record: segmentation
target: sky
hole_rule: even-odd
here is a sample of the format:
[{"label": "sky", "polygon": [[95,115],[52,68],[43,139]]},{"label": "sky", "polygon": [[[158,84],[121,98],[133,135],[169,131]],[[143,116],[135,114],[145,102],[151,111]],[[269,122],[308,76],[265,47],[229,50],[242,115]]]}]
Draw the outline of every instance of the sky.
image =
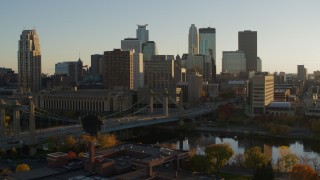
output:
[{"label": "sky", "polygon": [[262,71],[277,72],[284,71],[288,73],[297,73],[297,64],[304,64],[309,73],[320,69],[320,0],[270,0],[266,1],[258,0],[176,0],[78,0],[56,0],[52,1],[46,0],[0,0],[0,6],[0,67],[12,68],[17,71],[17,62],[18,40],[23,29],[36,29],[39,35],[42,58],[42,73],[53,74],[55,63],[65,61],[74,61],[81,57],[85,65],[91,65],[90,58],[91,54],[101,54],[105,51],[109,51],[120,47],[121,40],[128,37],[136,37],[137,24],[148,24],[149,40],[156,41],[159,54],[180,55],[188,52],[188,35],[190,24],[195,24],[197,28],[210,27],[216,28],[217,73],[221,73],[222,51],[233,51],[238,49],[238,31],[248,30],[257,31],[258,37],[258,55],[262,60]]}]

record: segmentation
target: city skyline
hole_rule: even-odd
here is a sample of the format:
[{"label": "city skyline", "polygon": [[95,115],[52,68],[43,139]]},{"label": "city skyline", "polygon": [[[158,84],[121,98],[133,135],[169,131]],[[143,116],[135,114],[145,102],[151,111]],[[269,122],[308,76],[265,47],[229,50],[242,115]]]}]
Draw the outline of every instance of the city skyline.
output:
[{"label": "city skyline", "polygon": [[[284,71],[290,73],[297,73],[297,64],[304,64],[310,73],[320,68],[317,62],[320,58],[319,45],[316,40],[320,38],[320,26],[314,23],[320,15],[317,9],[320,3],[316,1],[309,1],[305,2],[284,0],[280,2],[275,1],[261,2],[249,1],[243,2],[231,1],[227,2],[211,1],[204,1],[196,5],[191,1],[186,1],[182,4],[177,1],[151,2],[142,0],[140,4],[129,1],[111,2],[97,1],[90,2],[82,1],[65,1],[43,2],[31,1],[25,2],[9,1],[1,2],[0,11],[0,22],[2,22],[2,40],[0,44],[0,67],[13,68],[17,73],[17,56],[19,35],[23,29],[36,29],[40,39],[43,73],[54,74],[54,64],[63,61],[75,61],[81,57],[85,65],[91,65],[90,58],[92,54],[101,54],[105,51],[110,51],[116,48],[120,48],[120,41],[128,37],[135,37],[137,24],[148,24],[149,38],[157,43],[159,54],[174,55],[188,53],[188,33],[190,25],[194,23],[197,28],[212,27],[216,29],[217,73],[221,73],[222,51],[237,51],[238,37],[238,32],[246,30],[258,31],[258,55],[262,60],[262,70],[272,72]],[[161,8],[172,9],[169,13],[160,13]],[[28,7],[27,14],[24,9]]]}]

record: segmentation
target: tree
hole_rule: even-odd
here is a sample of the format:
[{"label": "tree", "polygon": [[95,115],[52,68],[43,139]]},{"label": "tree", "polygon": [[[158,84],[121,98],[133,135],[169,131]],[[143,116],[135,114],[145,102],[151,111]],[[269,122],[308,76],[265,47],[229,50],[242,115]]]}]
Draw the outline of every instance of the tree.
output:
[{"label": "tree", "polygon": [[216,169],[218,171],[221,169],[232,156],[235,153],[229,144],[213,144],[208,146],[205,148],[206,155],[212,164],[215,170]]},{"label": "tree", "polygon": [[5,149],[3,148],[1,148],[0,151],[0,157],[3,157],[4,158],[7,154]]},{"label": "tree", "polygon": [[117,139],[115,135],[113,134],[102,134],[98,136],[97,140],[101,148],[106,148],[111,147],[115,145],[116,145],[117,141]]},{"label": "tree", "polygon": [[248,149],[247,149],[244,154],[245,158],[245,163],[247,167],[252,168],[255,170],[260,167],[264,164],[266,164],[267,160],[266,156],[265,156],[260,147],[253,147]]},{"label": "tree", "polygon": [[243,167],[244,165],[244,155],[241,153],[239,153],[235,155],[233,159],[236,166]]},{"label": "tree", "polygon": [[76,143],[76,141],[73,136],[69,135],[65,137],[65,144],[68,150],[72,149],[75,145]]},{"label": "tree", "polygon": [[280,158],[279,158],[277,163],[278,167],[278,170],[282,172],[286,172],[291,171],[293,166],[297,164],[298,164],[298,160],[299,160],[296,154],[291,153],[291,151],[289,147],[287,146],[280,146],[279,149]]},{"label": "tree", "polygon": [[292,168],[291,175],[291,179],[294,180],[317,180],[317,172],[308,165],[302,164],[297,164]]},{"label": "tree", "polygon": [[68,159],[72,159],[77,158],[77,154],[74,152],[73,151],[69,151],[68,153],[68,157],[67,155]]},{"label": "tree", "polygon": [[16,172],[25,171],[29,171],[30,169],[29,165],[28,165],[24,163],[22,164],[17,165],[16,170]]},{"label": "tree", "polygon": [[189,163],[190,169],[194,172],[209,172],[211,164],[210,160],[205,156],[201,155],[194,155],[190,160],[190,165]]},{"label": "tree", "polygon": [[254,175],[253,180],[273,180],[274,178],[274,174],[273,169],[271,163],[271,161],[269,161],[266,166],[264,163],[261,167],[257,168],[257,170]]},{"label": "tree", "polygon": [[92,136],[97,137],[99,131],[100,131],[103,124],[103,123],[99,117],[95,115],[90,114],[88,115],[87,115],[81,119],[83,130]]}]

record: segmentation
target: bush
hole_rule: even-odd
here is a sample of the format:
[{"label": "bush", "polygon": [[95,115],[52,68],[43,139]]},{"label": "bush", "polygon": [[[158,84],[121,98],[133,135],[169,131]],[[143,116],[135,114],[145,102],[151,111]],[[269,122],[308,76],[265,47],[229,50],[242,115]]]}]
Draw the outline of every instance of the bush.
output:
[{"label": "bush", "polygon": [[29,165],[22,163],[24,164],[19,164],[16,168],[16,172],[25,171],[29,171],[30,169]]}]

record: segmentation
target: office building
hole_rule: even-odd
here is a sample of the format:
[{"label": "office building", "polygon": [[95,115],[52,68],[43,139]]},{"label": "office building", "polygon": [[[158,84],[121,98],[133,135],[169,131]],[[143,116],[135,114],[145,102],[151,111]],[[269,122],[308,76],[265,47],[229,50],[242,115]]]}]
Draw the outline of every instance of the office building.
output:
[{"label": "office building", "polygon": [[297,80],[302,81],[308,80],[307,79],[308,77],[307,73],[307,69],[303,66],[305,65],[297,65]]},{"label": "office building", "polygon": [[205,55],[209,55],[211,56],[211,60],[210,66],[206,66],[206,68],[210,68],[211,74],[211,81],[216,81],[216,32],[215,28],[211,28],[210,27],[206,28],[200,28],[199,31],[199,54]]},{"label": "office building", "polygon": [[106,89],[71,89],[73,88],[67,89],[57,89],[49,91],[44,91],[40,94],[38,94],[38,98],[39,102],[38,107],[48,110],[51,112],[63,112],[67,111],[76,112],[95,112],[100,113],[107,112],[120,111],[126,109],[132,105],[132,94],[128,90],[118,89],[114,90]]},{"label": "office building", "polygon": [[257,60],[257,31],[244,30],[246,31],[242,31],[238,32],[238,50],[240,50],[244,52],[246,57],[246,64],[247,72],[252,71],[256,72],[258,71]]},{"label": "office building", "polygon": [[238,75],[243,72],[246,72],[246,62],[245,53],[241,51],[223,51],[222,64],[222,73],[238,74],[236,75]]},{"label": "office building", "polygon": [[258,56],[257,59],[257,72],[262,72],[262,61]]},{"label": "office building", "polygon": [[203,92],[202,93],[203,89],[202,86],[203,82],[202,75],[201,75],[197,73],[192,73],[194,74],[188,75],[188,102],[189,102],[194,105],[199,103]]},{"label": "office building", "polygon": [[136,35],[137,39],[141,41],[141,43],[144,43],[149,41],[149,30],[148,30],[145,28],[149,25],[147,24],[143,25],[138,25],[137,24],[138,28],[136,31]]},{"label": "office building", "polygon": [[123,40],[121,40],[121,49],[125,51],[135,50],[134,51],[134,53],[142,53],[142,45],[141,40],[140,40],[137,38],[126,38]]},{"label": "office building", "polygon": [[106,51],[104,52],[103,65],[103,74],[104,84],[105,88],[109,88],[108,89],[116,87],[125,87],[131,90],[133,89],[133,51],[123,51],[120,49],[115,49],[112,51]]},{"label": "office building", "polygon": [[140,40],[136,38],[127,38],[121,41],[121,47],[122,51],[133,51],[133,89],[136,90],[140,87],[143,87],[144,81],[144,73],[143,54],[141,53],[142,51],[142,45]]},{"label": "office building", "polygon": [[147,60],[151,60],[151,57],[154,55],[158,55],[157,47],[155,42],[153,41],[149,41],[144,43],[143,42],[142,47],[143,57],[144,61]]},{"label": "office building", "polygon": [[20,91],[25,92],[38,92],[41,88],[41,55],[39,39],[38,35],[36,31],[37,30],[23,30],[21,35],[20,36],[18,52],[18,86]]},{"label": "office building", "polygon": [[91,74],[95,76],[100,75],[102,75],[103,69],[103,55],[101,54],[93,54],[95,55],[91,55],[91,66],[90,71],[91,69]]},{"label": "office building", "polygon": [[274,102],[274,76],[272,75],[256,75],[251,78],[248,83],[247,90],[248,90],[247,95],[247,105],[246,110],[247,108],[247,114],[251,116],[255,116],[260,114],[264,114],[266,111],[266,106],[268,106],[273,100]]},{"label": "office building", "polygon": [[188,44],[189,50],[189,52],[188,50],[189,55],[194,55],[199,54],[199,37],[197,27],[193,24],[192,24],[189,30]]},{"label": "office building", "polygon": [[[159,60],[156,58],[144,62],[145,80],[144,78],[145,83],[144,84],[153,89],[160,88],[158,89],[166,88],[170,88],[175,87],[174,84],[174,60],[172,59]],[[163,57],[169,57],[167,56],[160,56]],[[160,57],[158,56],[153,56],[156,57]]]},{"label": "office building", "polygon": [[79,82],[83,80],[83,63],[79,57],[79,60],[77,61],[66,61],[55,64],[55,75],[67,75],[68,78],[69,76],[70,82],[70,86],[75,86],[79,85]]},{"label": "office building", "polygon": [[203,55],[199,54],[197,55],[189,55],[185,61],[185,66],[187,70],[187,74],[190,75],[195,72],[197,72],[202,75],[203,79],[206,81],[211,81],[212,79],[212,74],[213,72],[211,66],[212,68],[212,57],[209,55]]}]

